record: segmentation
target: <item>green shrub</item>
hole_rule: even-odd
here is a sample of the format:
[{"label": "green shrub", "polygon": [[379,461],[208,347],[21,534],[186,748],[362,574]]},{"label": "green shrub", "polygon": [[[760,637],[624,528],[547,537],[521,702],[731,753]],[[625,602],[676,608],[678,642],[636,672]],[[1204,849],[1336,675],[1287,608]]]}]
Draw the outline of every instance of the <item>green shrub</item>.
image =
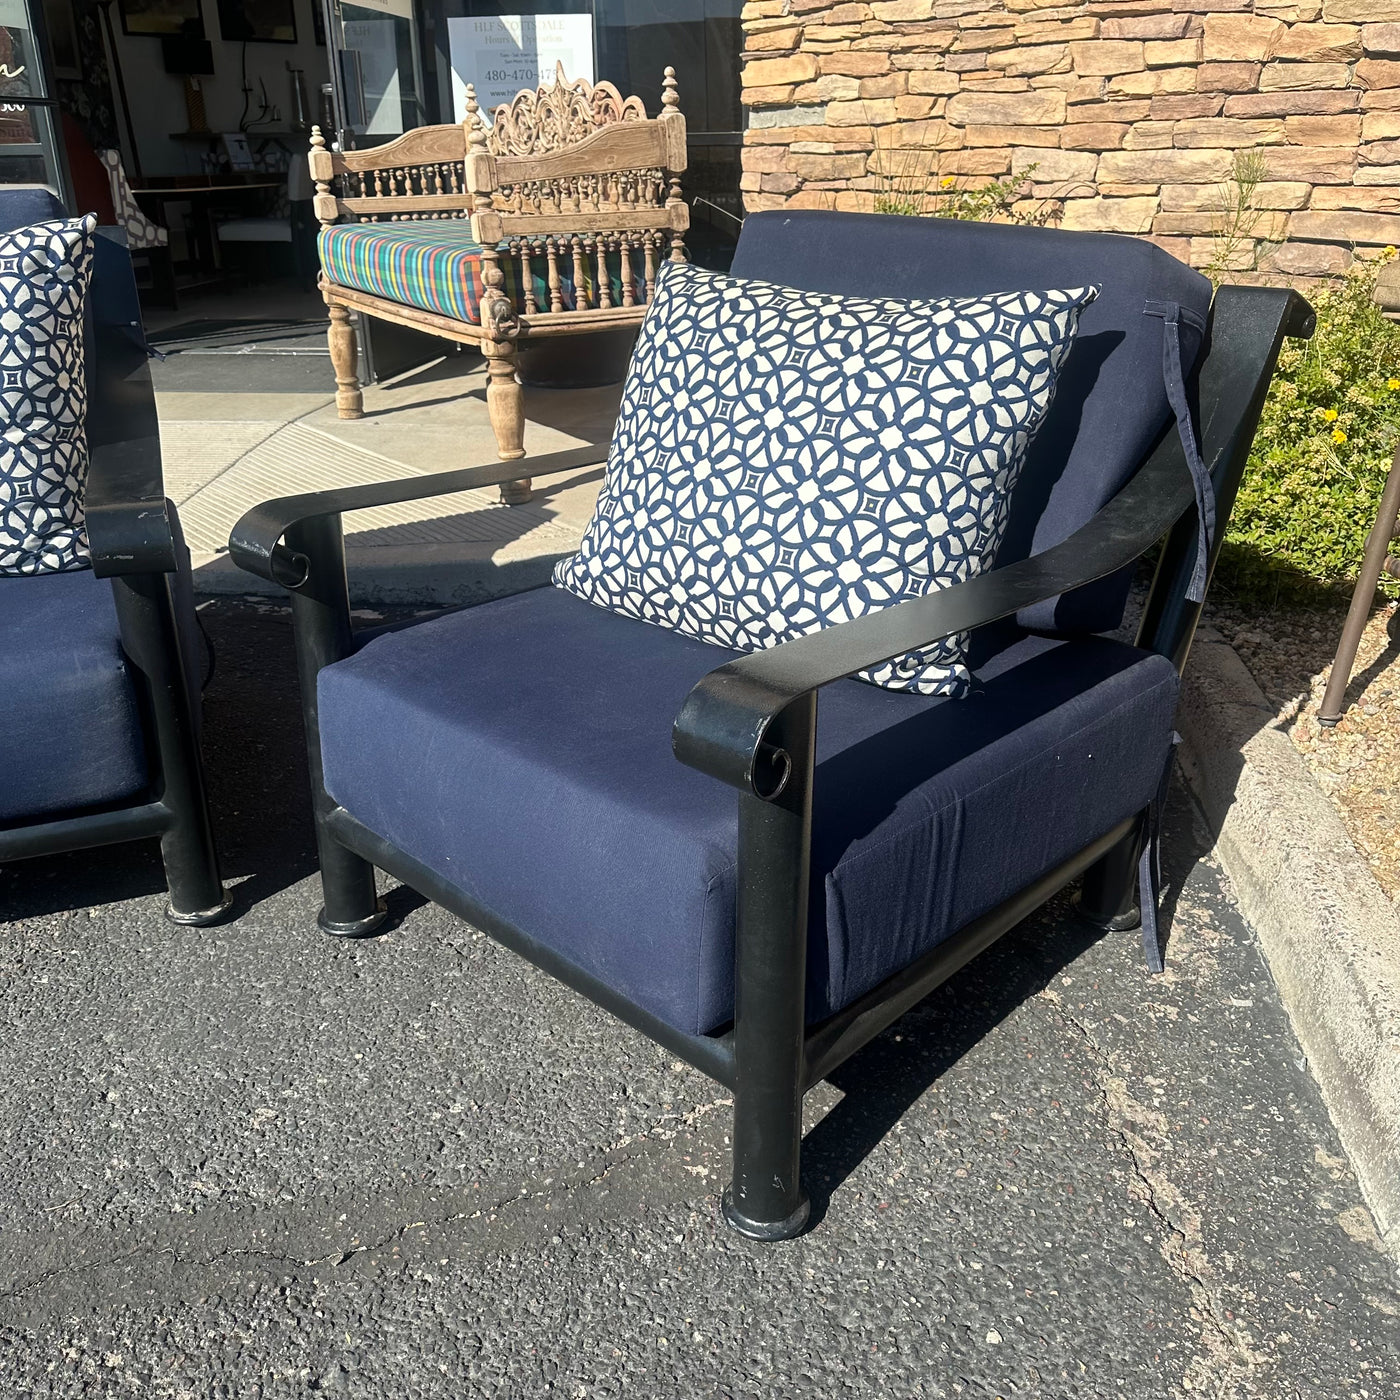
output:
[{"label": "green shrub", "polygon": [[1241,599],[1266,604],[1287,596],[1293,601],[1319,586],[1349,585],[1356,577],[1366,536],[1376,519],[1380,494],[1400,433],[1400,326],[1387,321],[1371,301],[1380,264],[1374,263],[1309,295],[1317,314],[1317,330],[1311,342],[1285,342],[1232,519],[1220,567],[1220,581]]}]

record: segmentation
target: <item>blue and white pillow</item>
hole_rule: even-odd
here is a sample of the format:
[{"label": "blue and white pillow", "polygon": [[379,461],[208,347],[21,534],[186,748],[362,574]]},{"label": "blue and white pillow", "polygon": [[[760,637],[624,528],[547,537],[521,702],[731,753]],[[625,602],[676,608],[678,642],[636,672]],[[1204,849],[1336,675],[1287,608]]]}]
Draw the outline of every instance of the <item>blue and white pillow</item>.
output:
[{"label": "blue and white pillow", "polygon": [[92,264],[96,218],[90,214],[82,219],[45,222],[0,235],[0,575],[30,575],[86,568],[89,556],[83,521],[83,497],[88,465],[83,317]]},{"label": "blue and white pillow", "polygon": [[[860,299],[800,291],[669,262],[664,267],[634,351],[598,506],[577,554],[556,566],[553,582],[600,607],[738,650],[760,650],[964,580],[991,566],[1006,525],[1011,492],[1095,287],[924,301]],[[964,634],[874,667],[861,677],[892,690],[960,695],[969,685]]]}]

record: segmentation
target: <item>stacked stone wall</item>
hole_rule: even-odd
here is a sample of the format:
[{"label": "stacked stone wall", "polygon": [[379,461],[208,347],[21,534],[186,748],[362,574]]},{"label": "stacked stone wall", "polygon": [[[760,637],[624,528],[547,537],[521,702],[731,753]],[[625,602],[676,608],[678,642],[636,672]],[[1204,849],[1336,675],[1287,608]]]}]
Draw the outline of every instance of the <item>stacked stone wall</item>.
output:
[{"label": "stacked stone wall", "polygon": [[[742,176],[747,210],[787,207],[868,210],[896,199],[934,212],[939,194],[1001,180],[1016,183],[1020,210],[1052,212],[1062,227],[1143,234],[1196,267],[1225,263],[1241,272],[1303,279],[1334,274],[1400,240],[1400,0],[1077,0],[748,0],[744,7],[743,99],[749,113]],[[1255,151],[1264,173],[1247,217],[1233,224],[1227,213],[1238,152]]]}]

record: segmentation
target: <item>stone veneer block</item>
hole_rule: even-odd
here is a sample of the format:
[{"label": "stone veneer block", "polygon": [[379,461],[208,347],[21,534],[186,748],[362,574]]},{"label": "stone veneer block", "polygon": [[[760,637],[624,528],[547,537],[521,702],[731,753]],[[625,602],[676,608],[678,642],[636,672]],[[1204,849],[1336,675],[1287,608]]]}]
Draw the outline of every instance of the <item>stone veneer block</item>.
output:
[{"label": "stone veneer block", "polygon": [[1069,182],[1093,182],[1099,160],[1095,153],[1021,147],[1012,151],[1012,173],[1022,177],[1030,167],[1035,166],[1034,178],[1037,183],[1054,185]]},{"label": "stone veneer block", "polygon": [[1369,22],[1386,23],[1400,22],[1400,0],[1324,0],[1323,17],[1329,22],[1348,22],[1365,24]]},{"label": "stone veneer block", "polygon": [[1363,50],[1369,55],[1400,55],[1400,23],[1370,23],[1362,25],[1361,34]]},{"label": "stone veneer block", "polygon": [[1361,140],[1369,142],[1400,138],[1400,110],[1368,113],[1361,118]]},{"label": "stone veneer block", "polygon": [[1360,58],[1363,51],[1361,29],[1354,25],[1326,24],[1297,24],[1288,29],[1277,45],[1273,56],[1281,60],[1350,62]]},{"label": "stone veneer block", "polygon": [[1203,92],[1236,93],[1253,93],[1259,84],[1262,66],[1256,63],[1228,62],[1204,62],[1196,69],[1196,88]]},{"label": "stone veneer block", "polygon": [[1393,89],[1400,86],[1400,61],[1366,58],[1355,65],[1355,77],[1358,84],[1369,89]]},{"label": "stone veneer block", "polygon": [[[1175,185],[1169,184],[1161,186],[1160,195],[1161,209],[1165,212],[1217,212],[1220,201],[1220,190],[1214,185],[1187,184]],[[1315,194],[1313,186],[1306,182],[1286,182],[1266,181],[1255,188],[1255,206],[1262,209],[1295,210],[1304,207]]]},{"label": "stone veneer block", "polygon": [[1322,242],[1347,242],[1386,246],[1400,244],[1400,217],[1375,214],[1320,211],[1301,211],[1292,215],[1291,232],[1294,238]]},{"label": "stone veneer block", "polygon": [[1111,123],[1084,123],[1065,127],[1061,133],[1060,145],[1062,149],[1086,151],[1109,151],[1121,148],[1130,128],[1127,124]]},{"label": "stone veneer block", "polygon": [[1313,192],[1310,208],[1317,211],[1336,210],[1351,210],[1400,215],[1400,184],[1390,186],[1359,187],[1355,186],[1329,186],[1320,187]]},{"label": "stone veneer block", "polygon": [[1176,120],[1220,116],[1226,99],[1221,94],[1163,94],[1152,98],[1149,116],[1154,120]]},{"label": "stone veneer block", "polygon": [[1068,230],[1093,230],[1135,234],[1152,232],[1156,203],[1155,198],[1107,199],[1103,198],[1069,199],[1065,201],[1063,214],[1059,227]]},{"label": "stone veneer block", "polygon": [[1148,121],[1134,124],[1129,130],[1124,140],[1123,149],[1130,150],[1171,148],[1173,144],[1173,135],[1176,123],[1167,121],[1159,122]]},{"label": "stone veneer block", "polygon": [[1357,171],[1358,161],[1357,151],[1351,147],[1331,148],[1321,147],[1285,146],[1273,148],[1267,153],[1267,170],[1270,178],[1283,181],[1300,180],[1315,184],[1337,184],[1350,183]]},{"label": "stone veneer block", "polygon": [[1206,61],[1233,62],[1244,60],[1266,61],[1273,57],[1285,33],[1285,27],[1279,20],[1244,14],[1206,14],[1203,27],[1203,56]]},{"label": "stone veneer block", "polygon": [[[1149,41],[1144,44],[1145,62],[1149,68],[1173,67],[1179,65],[1194,65],[1200,61],[1202,54],[1202,42],[1198,37],[1166,41]],[[1196,86],[1193,79],[1191,90]]]},{"label": "stone veneer block", "polygon": [[1275,62],[1265,66],[1260,76],[1259,86],[1262,91],[1344,88],[1350,84],[1352,75],[1350,66],[1344,63],[1309,63]]},{"label": "stone veneer block", "polygon": [[1186,37],[1190,31],[1194,21],[1192,16],[1185,14],[1154,14],[1106,19],[1101,22],[1100,35],[1106,39],[1127,39],[1165,41],[1178,40]]},{"label": "stone veneer block", "polygon": [[1228,179],[1232,171],[1233,153],[1227,150],[1175,150],[1115,151],[1105,153],[1099,161],[1099,180],[1148,182],[1157,184],[1218,182]]},{"label": "stone veneer block", "polygon": [[1362,131],[1362,122],[1359,114],[1343,114],[1330,116],[1299,115],[1283,118],[1288,142],[1292,144],[1326,146],[1354,146],[1360,143]]},{"label": "stone veneer block", "polygon": [[1043,90],[1014,94],[960,92],[948,100],[947,120],[961,124],[1057,125],[1065,121],[1066,101],[1063,93]]},{"label": "stone veneer block", "polygon": [[1144,46],[1141,42],[1098,40],[1073,43],[1069,45],[1075,72],[1083,76],[1108,76],[1141,70],[1145,65]]},{"label": "stone veneer block", "polygon": [[1263,265],[1267,270],[1287,275],[1309,277],[1334,276],[1345,272],[1352,265],[1352,255],[1348,249],[1325,244],[1290,242],[1269,252]]},{"label": "stone veneer block", "polygon": [[1222,117],[1180,121],[1175,124],[1173,143],[1176,147],[1215,149],[1224,148],[1247,149],[1254,146],[1280,144],[1285,140],[1285,119],[1239,119]]},{"label": "stone veneer block", "polygon": [[1291,91],[1263,94],[1247,94],[1232,96],[1224,101],[1224,115],[1231,116],[1327,115],[1357,110],[1361,103],[1361,94],[1355,91],[1341,90],[1324,90],[1315,92]]}]

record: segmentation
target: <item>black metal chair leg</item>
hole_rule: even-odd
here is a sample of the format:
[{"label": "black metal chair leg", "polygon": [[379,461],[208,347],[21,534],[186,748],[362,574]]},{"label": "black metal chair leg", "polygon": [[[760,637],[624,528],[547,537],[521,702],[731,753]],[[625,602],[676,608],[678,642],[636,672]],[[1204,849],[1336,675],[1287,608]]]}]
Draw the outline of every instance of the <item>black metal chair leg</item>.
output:
[{"label": "black metal chair leg", "polygon": [[177,924],[204,926],[222,921],[233,903],[222,885],[214,844],[195,711],[184,660],[171,574],[141,574],[114,578],[113,589],[124,649],[145,681],[152,716],[159,769],[162,803],[170,813],[170,825],[160,838],[169,894],[167,917]]},{"label": "black metal chair leg", "polygon": [[1078,907],[1079,915],[1092,925],[1111,931],[1128,931],[1141,925],[1138,884],[1138,868],[1144,836],[1142,822],[1138,822],[1130,832],[1084,873]]},{"label": "black metal chair leg", "polygon": [[387,916],[386,907],[377,895],[374,866],[340,844],[325,826],[325,817],[336,805],[324,789],[316,679],[321,668],[349,656],[353,649],[340,515],[330,515],[301,522],[286,533],[288,546],[317,561],[315,571],[290,595],[324,905],[316,920],[324,932],[341,937],[368,937],[377,932]]},{"label": "black metal chair leg", "polygon": [[770,801],[745,793],[739,799],[740,862],[736,951],[735,1086],[732,1183],[724,1194],[723,1213],[730,1226],[750,1238],[771,1242],[796,1236],[806,1227],[811,1204],[799,1181],[804,1087],[805,973],[810,862],[812,757],[817,701],[813,692],[795,703],[768,732],[771,785],[779,789]]}]

